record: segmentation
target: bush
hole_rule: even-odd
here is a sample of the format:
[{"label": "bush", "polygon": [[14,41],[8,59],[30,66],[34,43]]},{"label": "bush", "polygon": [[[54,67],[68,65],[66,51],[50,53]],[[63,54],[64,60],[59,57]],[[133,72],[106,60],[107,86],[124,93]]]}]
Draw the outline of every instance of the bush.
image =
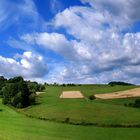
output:
[{"label": "bush", "polygon": [[140,99],[136,99],[134,103],[133,107],[140,107]]},{"label": "bush", "polygon": [[90,95],[89,98],[89,100],[93,100],[97,98],[93,95]]}]

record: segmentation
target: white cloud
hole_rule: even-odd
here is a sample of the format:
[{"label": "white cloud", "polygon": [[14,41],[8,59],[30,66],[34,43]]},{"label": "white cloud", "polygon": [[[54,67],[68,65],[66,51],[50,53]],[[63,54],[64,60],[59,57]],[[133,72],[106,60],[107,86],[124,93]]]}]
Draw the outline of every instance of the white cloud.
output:
[{"label": "white cloud", "polygon": [[6,76],[6,77],[17,76],[21,75],[22,76],[26,78],[33,78],[42,77],[46,75],[48,70],[47,67],[47,66],[42,57],[42,56],[37,55],[31,52],[25,52],[21,55],[17,55],[17,56],[20,60],[19,62],[18,60],[11,58],[7,58],[0,56],[0,65],[1,69],[0,70],[0,74]]},{"label": "white cloud", "polygon": [[[80,41],[74,41],[73,48],[77,55],[76,60],[74,57],[73,64],[67,65],[63,73],[61,73],[63,77],[67,78],[72,76],[77,78],[80,77],[84,77],[86,79],[92,79],[88,77],[93,77],[93,80],[96,76],[96,80],[100,81],[102,76],[104,82],[105,81],[115,79],[126,79],[128,75],[126,70],[124,70],[127,65],[131,70],[131,65],[138,65],[135,67],[140,67],[139,63],[140,59],[138,52],[140,48],[140,42],[139,33],[130,33],[124,34],[120,33],[126,28],[124,27],[129,27],[134,19],[131,19],[130,14],[126,16],[126,14],[118,16],[121,13],[116,13],[110,12],[110,9],[102,7],[101,3],[96,2],[100,5],[92,5],[96,8],[84,7],[72,7],[63,11],[63,12],[57,14],[53,22],[54,26],[58,28],[60,27],[65,29],[67,33],[73,36]],[[106,73],[111,74],[105,78],[104,72]],[[117,72],[119,69],[123,73]],[[73,72],[71,72],[71,67],[73,68]],[[114,76],[119,74],[122,76]],[[121,1],[118,2],[121,4]],[[77,58],[79,58],[78,60],[77,62]],[[86,71],[86,73],[83,72]]]},{"label": "white cloud", "polygon": [[[41,18],[40,18],[35,5],[33,1],[34,0],[25,0],[16,2],[9,0],[1,0],[0,3],[0,28],[1,30],[5,30],[6,29],[12,25],[16,25],[18,29],[18,26],[20,26],[24,24],[24,26],[32,28],[35,27],[42,22],[43,22]],[[32,22],[32,26],[30,25]],[[27,22],[28,20],[28,24]],[[25,23],[26,21],[26,25]],[[41,21],[38,21],[39,20]],[[25,27],[24,28],[25,30]]]},{"label": "white cloud", "polygon": [[127,21],[139,20],[140,18],[140,14],[139,16],[140,10],[140,1],[138,0],[116,0],[118,1],[110,0],[106,0],[108,1],[102,0],[94,0],[96,1],[90,0],[80,0],[84,3],[89,3],[94,9],[105,12],[106,10],[110,12],[110,14],[116,17],[116,19],[114,17],[113,20],[116,20],[120,19],[122,20],[117,22],[119,23],[124,22],[124,23],[128,23]]},{"label": "white cloud", "polygon": [[[95,83],[108,82],[112,80],[124,80],[130,82],[140,82],[140,81],[136,78],[140,76],[139,72],[140,64],[140,54],[139,56],[140,48],[140,33],[128,33],[131,30],[126,30],[132,26],[135,21],[140,20],[140,18],[138,14],[139,8],[137,8],[140,3],[136,0],[135,2],[131,0],[128,1],[124,0],[119,0],[114,2],[113,0],[104,1],[104,0],[95,1],[89,0],[83,0],[81,1],[90,3],[91,7],[81,6],[74,6],[66,9],[62,12],[58,13],[51,23],[52,28],[57,29],[56,32],[49,33],[47,32],[33,33],[25,34],[21,36],[19,41],[23,42],[21,47],[19,42],[15,42],[10,41],[11,44],[20,47],[24,50],[26,45],[29,50],[33,48],[29,47],[36,45],[50,50],[64,58],[64,61],[59,63],[52,68],[47,76],[48,80],[52,82],[72,82],[89,83],[93,82]],[[24,69],[24,74],[28,76],[28,70],[34,69],[41,64],[44,74],[41,76],[45,75],[44,63],[42,63],[42,57],[37,57],[33,56],[30,52],[27,52],[22,55],[22,58],[20,62],[8,60],[8,64],[14,63]],[[38,75],[38,68],[33,74],[29,73],[29,75]],[[62,33],[57,32],[60,28],[66,31]],[[123,8],[119,8],[121,4]],[[123,33],[125,29],[127,33]],[[64,65],[59,66],[60,63]]]}]

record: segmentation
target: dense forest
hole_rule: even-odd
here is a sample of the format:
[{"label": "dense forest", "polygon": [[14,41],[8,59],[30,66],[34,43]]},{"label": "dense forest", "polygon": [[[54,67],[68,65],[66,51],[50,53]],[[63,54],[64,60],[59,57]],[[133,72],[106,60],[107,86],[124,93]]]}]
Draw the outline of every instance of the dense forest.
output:
[{"label": "dense forest", "polygon": [[23,108],[33,104],[35,104],[36,100],[36,92],[39,91],[43,91],[45,88],[45,86],[36,82],[26,81],[21,77],[16,77],[8,79],[7,79],[2,76],[0,76],[0,97],[2,98],[3,104],[10,105],[11,105],[17,108]]}]

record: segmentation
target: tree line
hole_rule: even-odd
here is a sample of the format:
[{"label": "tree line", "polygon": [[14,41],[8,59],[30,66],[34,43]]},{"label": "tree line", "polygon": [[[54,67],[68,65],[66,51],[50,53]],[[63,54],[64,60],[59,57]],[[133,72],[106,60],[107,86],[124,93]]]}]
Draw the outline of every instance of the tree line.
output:
[{"label": "tree line", "polygon": [[0,96],[2,99],[3,104],[7,105],[11,105],[17,108],[23,108],[28,106],[31,105],[35,104],[36,100],[36,92],[39,91],[43,91],[45,88],[45,86],[36,82],[26,81],[21,76],[8,79],[7,79],[2,76],[0,76]]},{"label": "tree line", "polygon": [[131,86],[135,84],[133,84],[124,82],[118,81],[111,81],[113,82],[109,82],[108,85],[113,86],[117,85],[126,86]]}]

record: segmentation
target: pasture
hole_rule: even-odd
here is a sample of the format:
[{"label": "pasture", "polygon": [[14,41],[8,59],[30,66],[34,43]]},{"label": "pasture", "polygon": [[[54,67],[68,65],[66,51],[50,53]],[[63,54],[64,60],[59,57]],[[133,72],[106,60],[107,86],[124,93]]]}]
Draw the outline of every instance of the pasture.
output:
[{"label": "pasture", "polygon": [[[126,126],[131,126],[140,125],[140,110],[139,108],[135,108],[129,107],[124,106],[125,103],[133,102],[135,98],[124,99],[122,104],[122,102],[121,98],[116,101],[112,100],[95,100],[91,101],[87,98],[92,94],[107,93],[112,92],[130,89],[134,88],[134,86],[117,86],[111,87],[107,85],[83,85],[81,86],[71,87],[50,86],[46,87],[46,92],[38,97],[38,104],[27,108],[23,110],[21,110],[21,112],[28,116],[45,120],[47,120],[59,122],[65,122],[73,124],[79,124],[84,125],[89,124],[97,126],[121,126],[119,125]],[[63,99],[59,98],[63,91],[75,91],[73,90],[78,91],[77,90],[81,91],[81,92],[85,98],[81,99]]]},{"label": "pasture", "polygon": [[[125,107],[124,104],[134,100],[134,98],[126,99],[104,100],[96,100],[92,101],[88,100],[88,97],[92,93],[104,93],[119,91],[134,88],[133,86],[123,87],[121,86],[111,87],[103,85],[83,85],[85,86],[68,87],[64,87],[50,86],[46,87],[46,91],[43,93],[38,95],[38,103],[35,105],[24,109],[16,110],[2,104],[0,99],[0,140],[39,140],[37,139],[44,140],[86,140],[84,139],[91,140],[91,139],[98,140],[115,140],[133,140],[131,139],[139,140],[140,138],[139,132],[140,128],[133,127],[131,128],[114,127],[110,126],[105,126],[111,124],[117,124],[130,125],[139,124],[140,120],[140,108],[135,108]],[[63,90],[64,91],[68,91],[70,90],[78,90],[82,92],[82,93],[87,99],[61,99],[59,98]],[[68,117],[69,119],[68,121],[76,124],[80,123],[81,125],[76,125],[68,124],[68,122],[64,122]],[[86,123],[93,123],[93,125],[82,126]],[[99,124],[98,128],[94,123],[95,124]],[[103,124],[104,126],[99,126]]]},{"label": "pasture", "polygon": [[135,140],[139,140],[140,139],[140,135],[139,134],[140,128],[106,128],[90,126],[78,126],[53,122],[40,120],[38,119],[30,118],[16,112],[12,109],[6,106],[2,105],[0,100],[0,107],[2,110],[0,113],[0,140],[50,140],[92,140],[90,139],[99,140],[112,140],[112,138],[115,140],[131,140],[135,138]]}]

